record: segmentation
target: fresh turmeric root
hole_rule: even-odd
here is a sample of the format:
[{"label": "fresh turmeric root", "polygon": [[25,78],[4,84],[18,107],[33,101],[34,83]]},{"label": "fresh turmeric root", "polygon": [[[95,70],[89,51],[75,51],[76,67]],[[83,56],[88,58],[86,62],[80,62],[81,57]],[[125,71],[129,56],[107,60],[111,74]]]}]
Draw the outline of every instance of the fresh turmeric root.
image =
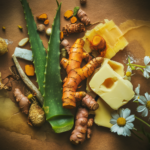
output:
[{"label": "fresh turmeric root", "polygon": [[61,44],[67,51],[69,55],[70,52],[70,48],[69,41],[66,39],[64,39],[61,43]]},{"label": "fresh turmeric root", "polygon": [[91,128],[93,125],[94,120],[95,119],[91,118],[88,120],[87,127],[87,138],[89,139],[91,136],[92,131]]},{"label": "fresh turmeric root", "polygon": [[80,82],[92,74],[96,67],[97,67],[103,62],[103,58],[99,57],[93,59],[87,64],[82,68],[80,68],[80,66],[83,58],[88,58],[90,54],[83,52],[83,48],[84,42],[82,39],[77,39],[76,41],[70,49],[69,60],[64,58],[62,58],[61,63],[62,66],[66,69],[68,76],[64,79],[63,92],[62,100],[64,109],[65,108],[71,109],[75,107],[76,107],[76,100],[78,101],[82,99],[82,98],[86,96],[86,93],[84,92],[76,92],[76,90]]},{"label": "fresh turmeric root", "polygon": [[76,145],[84,142],[86,135],[87,129],[88,117],[88,113],[87,109],[83,108],[79,108],[77,113],[76,115],[75,128],[71,134],[70,139],[71,143]]},{"label": "fresh turmeric root", "polygon": [[16,102],[20,103],[19,104],[19,108],[21,109],[22,113],[26,114],[27,116],[29,112],[30,103],[31,103],[27,97],[23,95],[19,89],[17,88],[15,88],[14,95],[16,99]]},{"label": "fresh turmeric root", "polygon": [[0,73],[0,90],[4,89],[7,90],[9,89],[9,87],[2,83],[1,72]]},{"label": "fresh turmeric root", "polygon": [[86,11],[84,11],[81,9],[79,9],[77,15],[78,17],[81,21],[82,22],[86,25],[89,25],[90,24],[90,20],[85,12]]},{"label": "fresh turmeric root", "polygon": [[68,24],[64,27],[62,29],[63,33],[65,34],[63,35],[68,35],[73,33],[77,33],[84,32],[85,31],[85,27],[83,23],[76,23],[72,24]]},{"label": "fresh turmeric root", "polygon": [[99,108],[99,104],[97,103],[93,97],[87,94],[86,95],[82,100],[82,106],[87,107],[89,109],[94,111]]}]

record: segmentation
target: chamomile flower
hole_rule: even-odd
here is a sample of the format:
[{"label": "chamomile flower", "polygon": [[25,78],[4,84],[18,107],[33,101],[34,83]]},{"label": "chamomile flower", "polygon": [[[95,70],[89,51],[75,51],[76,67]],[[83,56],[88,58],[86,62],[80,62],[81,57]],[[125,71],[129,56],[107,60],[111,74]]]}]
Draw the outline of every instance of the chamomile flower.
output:
[{"label": "chamomile flower", "polygon": [[126,108],[127,109],[123,109],[123,108],[119,110],[119,114],[117,113],[113,113],[112,115],[112,119],[110,121],[111,125],[112,123],[113,125],[111,128],[111,132],[117,133],[119,135],[127,136],[131,136],[131,134],[130,130],[134,128],[134,124],[132,123],[135,119],[135,116],[134,115],[130,115],[131,112],[130,109]]},{"label": "chamomile flower", "polygon": [[135,91],[136,95],[134,96],[134,100],[132,101],[137,101],[141,103],[145,100],[145,97],[141,95],[140,94],[140,84],[137,85],[139,86],[135,88]]},{"label": "chamomile flower", "polygon": [[145,56],[144,59],[145,68],[144,69],[143,76],[148,79],[150,76],[149,77],[150,69],[150,65],[147,64],[150,62],[150,60],[149,56]]},{"label": "chamomile flower", "polygon": [[142,112],[141,116],[144,117],[148,116],[148,112],[150,109],[150,96],[146,91],[145,96],[147,98],[144,99],[139,103],[143,104],[137,107],[137,112]]},{"label": "chamomile flower", "polygon": [[132,75],[132,70],[129,65],[127,68],[126,74],[123,78],[128,80],[131,81],[131,77],[133,74]]}]

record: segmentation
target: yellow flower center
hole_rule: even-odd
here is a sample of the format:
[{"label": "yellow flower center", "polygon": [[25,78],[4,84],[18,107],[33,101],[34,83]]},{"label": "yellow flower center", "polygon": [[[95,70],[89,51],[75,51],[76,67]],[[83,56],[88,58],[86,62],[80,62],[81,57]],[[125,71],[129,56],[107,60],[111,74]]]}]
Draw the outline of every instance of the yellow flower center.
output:
[{"label": "yellow flower center", "polygon": [[140,96],[138,96],[137,99],[140,99]]},{"label": "yellow flower center", "polygon": [[126,74],[127,77],[130,77],[131,76],[131,72],[127,71]]},{"label": "yellow flower center", "polygon": [[150,110],[150,101],[147,101],[146,107]]},{"label": "yellow flower center", "polygon": [[117,123],[119,126],[123,126],[127,123],[126,122],[125,118],[121,117],[120,116],[117,120]]},{"label": "yellow flower center", "polygon": [[27,96],[28,98],[29,99],[33,98],[33,94],[30,94]]}]

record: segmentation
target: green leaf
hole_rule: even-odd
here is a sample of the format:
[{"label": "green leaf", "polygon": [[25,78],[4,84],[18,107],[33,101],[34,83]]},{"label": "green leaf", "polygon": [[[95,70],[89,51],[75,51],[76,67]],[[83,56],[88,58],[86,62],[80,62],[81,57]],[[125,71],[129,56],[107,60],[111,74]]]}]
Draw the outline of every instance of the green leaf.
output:
[{"label": "green leaf", "polygon": [[73,16],[77,15],[77,13],[80,8],[81,7],[77,6],[74,8],[74,11]]}]

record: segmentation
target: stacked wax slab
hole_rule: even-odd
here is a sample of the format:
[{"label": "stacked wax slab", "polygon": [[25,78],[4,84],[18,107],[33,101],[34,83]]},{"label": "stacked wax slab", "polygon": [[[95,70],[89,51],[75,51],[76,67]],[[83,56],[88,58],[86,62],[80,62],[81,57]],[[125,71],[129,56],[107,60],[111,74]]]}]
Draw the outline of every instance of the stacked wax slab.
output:
[{"label": "stacked wax slab", "polygon": [[96,27],[91,30],[88,30],[83,38],[83,39],[85,42],[83,49],[87,52],[90,53],[92,52],[94,54],[91,49],[90,47],[90,43],[95,35],[99,35],[103,37],[105,39],[106,43],[106,53],[104,57],[107,58],[111,59],[112,57],[116,55],[117,52],[124,49],[128,44],[127,40],[124,37],[122,32],[119,28],[112,20],[110,21],[106,19],[103,21],[106,23],[101,23],[96,26]]}]

